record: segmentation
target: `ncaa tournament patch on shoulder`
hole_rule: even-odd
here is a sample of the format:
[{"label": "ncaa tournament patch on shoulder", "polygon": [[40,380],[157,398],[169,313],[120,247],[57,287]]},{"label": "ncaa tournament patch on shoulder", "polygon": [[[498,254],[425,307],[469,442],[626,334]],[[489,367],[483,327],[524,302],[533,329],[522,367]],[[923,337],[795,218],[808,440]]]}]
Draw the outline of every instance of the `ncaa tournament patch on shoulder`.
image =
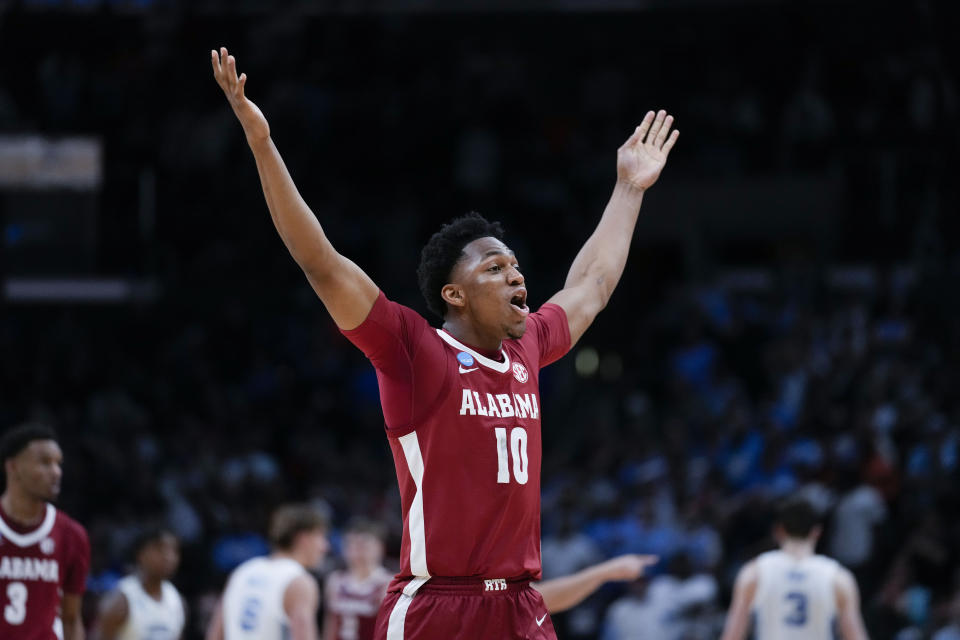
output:
[{"label": "ncaa tournament patch on shoulder", "polygon": [[456,356],[457,360],[465,367],[470,367],[474,365],[474,359],[469,353],[461,351]]}]

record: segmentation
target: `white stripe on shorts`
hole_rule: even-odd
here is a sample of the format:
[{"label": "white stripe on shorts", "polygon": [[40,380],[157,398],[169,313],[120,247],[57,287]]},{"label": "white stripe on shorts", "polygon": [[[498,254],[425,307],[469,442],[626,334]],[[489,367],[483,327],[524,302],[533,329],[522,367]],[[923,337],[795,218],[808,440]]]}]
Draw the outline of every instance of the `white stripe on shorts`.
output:
[{"label": "white stripe on shorts", "polygon": [[414,598],[404,593],[401,593],[397,601],[390,614],[386,636],[386,640],[404,640],[404,630],[406,613],[413,599]]}]

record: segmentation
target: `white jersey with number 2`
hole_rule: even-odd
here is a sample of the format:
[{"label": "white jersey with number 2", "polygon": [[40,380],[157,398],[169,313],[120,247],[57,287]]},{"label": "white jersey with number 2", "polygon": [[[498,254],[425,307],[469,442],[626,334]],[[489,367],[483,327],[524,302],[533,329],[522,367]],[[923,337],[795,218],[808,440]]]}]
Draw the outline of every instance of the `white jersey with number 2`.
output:
[{"label": "white jersey with number 2", "polygon": [[753,603],[756,627],[756,639],[761,640],[831,640],[834,636],[833,632],[836,613],[836,579],[840,565],[833,559],[820,555],[814,555],[798,558],[782,551],[772,551],[759,555],[756,561],[757,575],[757,588]]},{"label": "white jersey with number 2", "polygon": [[289,637],[289,621],[283,606],[284,593],[291,581],[308,572],[297,562],[288,558],[257,557],[247,561],[235,569],[228,581],[223,597],[223,618],[224,640],[284,640]]}]

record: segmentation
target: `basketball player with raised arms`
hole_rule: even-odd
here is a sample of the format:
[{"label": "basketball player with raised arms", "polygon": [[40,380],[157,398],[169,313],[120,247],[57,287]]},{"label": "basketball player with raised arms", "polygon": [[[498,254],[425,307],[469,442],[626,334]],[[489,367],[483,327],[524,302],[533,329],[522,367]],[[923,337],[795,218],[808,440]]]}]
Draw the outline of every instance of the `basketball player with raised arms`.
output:
[{"label": "basketball player with raised arms", "polygon": [[185,624],[186,613],[182,597],[170,580],[177,570],[180,560],[179,540],[171,531],[160,527],[150,527],[139,534],[133,548],[135,571],[121,580],[116,588],[105,597],[100,605],[99,616],[92,635],[92,640],[178,640],[182,635]]},{"label": "basketball player with raised arms", "polygon": [[9,430],[0,440],[0,454],[4,467],[6,487],[0,499],[0,638],[23,640],[83,640],[85,634],[81,616],[81,605],[90,563],[90,547],[87,534],[83,527],[51,504],[60,494],[63,456],[54,431],[45,425],[29,423]]},{"label": "basketball player with raised arms", "polygon": [[753,620],[756,640],[831,640],[837,636],[836,629],[843,640],[868,640],[860,609],[860,599],[856,582],[852,574],[833,559],[815,553],[815,547],[822,530],[815,510],[806,500],[794,498],[785,501],[780,507],[773,534],[781,549],[762,554],[741,568],[736,579],[731,607],[727,619],[722,640],[744,640]]},{"label": "basketball player with raised arms", "polygon": [[404,522],[400,566],[377,618],[377,639],[555,638],[555,633],[540,594],[529,585],[541,576],[540,543],[541,404],[538,392],[539,370],[567,353],[606,304],[622,274],[644,193],[657,179],[678,136],[666,111],[649,112],[617,152],[615,189],[597,227],[574,259],[563,288],[532,314],[528,308],[526,283],[515,255],[504,242],[501,226],[473,213],[453,221],[434,234],[423,250],[417,275],[429,308],[443,320],[436,330],[417,312],[388,299],[365,272],[334,248],[318,220],[300,196],[270,136],[269,124],[259,108],[244,96],[246,74],[237,76],[235,59],[224,48],[210,53],[214,75],[242,126],[256,162],[266,202],[279,235],[341,331],[366,355],[376,369],[387,434],[397,473]]},{"label": "basketball player with raised arms", "polygon": [[273,551],[269,556],[253,558],[241,564],[230,575],[220,603],[216,607],[206,634],[206,640],[316,640],[319,636],[317,621],[320,591],[316,580],[310,572],[319,568],[329,548],[327,537],[327,520],[319,511],[308,505],[291,504],[279,507],[270,518],[269,537]]}]

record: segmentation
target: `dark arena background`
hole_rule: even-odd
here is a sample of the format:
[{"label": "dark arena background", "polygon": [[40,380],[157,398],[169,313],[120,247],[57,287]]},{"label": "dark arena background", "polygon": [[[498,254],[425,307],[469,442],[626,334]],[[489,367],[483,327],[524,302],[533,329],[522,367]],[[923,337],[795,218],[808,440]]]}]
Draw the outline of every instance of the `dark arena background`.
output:
[{"label": "dark arena background", "polygon": [[656,553],[662,560],[637,583],[609,585],[555,622],[561,638],[717,638],[737,571],[752,555],[769,548],[773,504],[799,490],[821,510],[826,528],[818,549],[842,561],[857,576],[871,638],[960,638],[960,161],[960,23],[954,1],[814,2],[706,0],[422,1],[30,0],[0,3],[0,431],[32,418],[56,427],[66,456],[60,506],[89,529],[94,554],[84,609],[92,624],[99,599],[127,571],[131,542],[147,524],[166,523],[182,540],[183,558],[174,582],[189,601],[186,640],[200,638],[229,569],[265,548],[266,517],[283,500],[311,501],[327,510],[333,526],[326,572],[340,564],[340,532],[351,516],[366,515],[388,525],[390,563],[400,551],[400,503],[372,367],[336,329],[272,227],[244,134],[211,74],[210,49],[228,45],[299,188],[337,248],[364,268],[391,298],[427,314],[414,276],[420,248],[443,221],[472,209],[502,221],[525,274],[533,308],[561,287],[570,260],[597,223],[615,179],[615,151],[648,109],[669,108],[682,135],[658,184],[646,196],[626,271],[610,304],[570,355],[543,372],[542,558],[546,577],[564,574],[621,552]]}]

